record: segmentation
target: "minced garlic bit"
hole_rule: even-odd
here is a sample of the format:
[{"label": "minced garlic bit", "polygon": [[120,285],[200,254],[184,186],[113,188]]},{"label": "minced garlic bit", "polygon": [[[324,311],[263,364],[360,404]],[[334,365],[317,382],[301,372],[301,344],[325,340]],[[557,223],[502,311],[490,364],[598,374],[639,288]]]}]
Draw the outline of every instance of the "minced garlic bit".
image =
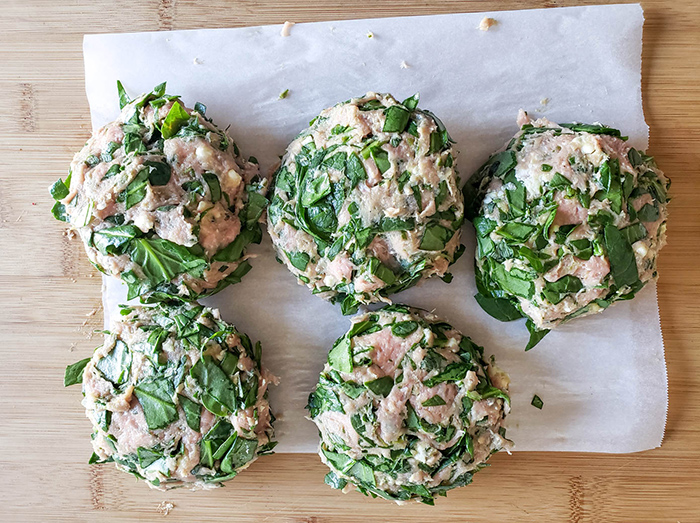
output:
[{"label": "minced garlic bit", "polygon": [[478,27],[479,30],[484,31],[488,31],[490,27],[497,24],[499,22],[498,21],[492,18],[486,17],[484,17],[481,21]]},{"label": "minced garlic bit", "polygon": [[293,22],[285,21],[285,22],[282,29],[280,33],[282,37],[286,37],[290,36],[291,32],[291,28],[296,24]]},{"label": "minced garlic bit", "polygon": [[411,68],[410,67],[410,66],[404,59],[400,64],[400,68],[405,69]]},{"label": "minced garlic bit", "polygon": [[204,62],[203,61],[196,57],[193,60],[193,64],[196,65],[200,65]]}]

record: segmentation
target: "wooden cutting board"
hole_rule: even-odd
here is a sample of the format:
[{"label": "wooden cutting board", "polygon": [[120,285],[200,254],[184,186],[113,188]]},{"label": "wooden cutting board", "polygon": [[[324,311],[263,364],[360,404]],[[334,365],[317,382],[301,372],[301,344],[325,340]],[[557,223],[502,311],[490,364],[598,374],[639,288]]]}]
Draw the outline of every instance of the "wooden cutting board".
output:
[{"label": "wooden cutting board", "polygon": [[84,33],[227,27],[324,20],[577,5],[572,1],[377,1],[362,7],[335,0],[318,5],[310,0],[258,1],[130,0],[106,1],[4,0],[0,5],[0,275],[0,480],[0,521],[210,521],[329,522],[412,521],[592,521],[700,521],[700,262],[700,102],[700,3],[696,0],[644,1],[645,17],[643,67],[644,106],[651,133],[650,151],[673,181],[669,239],[660,261],[659,301],[667,354],[670,404],[666,439],[661,449],[630,455],[527,453],[494,456],[491,467],[479,474],[472,486],[452,492],[433,507],[414,505],[402,507],[356,494],[342,495],[322,484],[326,469],[315,455],[280,455],[262,458],[226,488],[204,493],[153,491],[109,465],[88,467],[90,425],[83,412],[78,389],[62,389],[64,365],[88,356],[100,340],[90,333],[102,327],[99,276],[88,263],[79,242],[62,234],[63,228],[51,218],[47,185],[66,173],[71,157],[90,135],[89,109],[85,98],[81,44]]}]

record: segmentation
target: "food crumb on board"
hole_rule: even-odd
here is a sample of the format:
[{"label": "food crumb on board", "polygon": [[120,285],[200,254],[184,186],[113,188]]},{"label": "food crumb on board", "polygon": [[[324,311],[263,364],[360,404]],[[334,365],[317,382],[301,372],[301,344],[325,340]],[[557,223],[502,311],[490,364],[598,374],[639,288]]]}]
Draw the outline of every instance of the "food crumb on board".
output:
[{"label": "food crumb on board", "polygon": [[370,39],[374,37],[374,33],[372,31],[368,31],[366,35],[368,39],[369,37]]},{"label": "food crumb on board", "polygon": [[278,98],[280,99],[284,99],[288,97],[289,93],[289,89],[286,89],[280,93]]},{"label": "food crumb on board", "polygon": [[77,343],[73,342],[75,343],[71,343],[71,345],[69,347],[69,352],[73,352],[76,347],[77,347]]},{"label": "food crumb on board", "polygon": [[484,31],[488,31],[490,27],[495,26],[498,22],[498,21],[492,18],[488,17],[484,17],[481,21],[478,27],[479,30]]},{"label": "food crumb on board", "polygon": [[285,21],[285,22],[280,33],[282,37],[286,37],[290,36],[291,32],[291,28],[296,24],[293,22]]},{"label": "food crumb on board", "polygon": [[26,213],[27,212],[23,210],[19,215],[16,220],[16,222],[20,222],[22,219],[22,218]]},{"label": "food crumb on board", "polygon": [[175,505],[173,502],[167,501],[163,501],[157,506],[157,510],[161,515],[166,516],[174,509]]},{"label": "food crumb on board", "polygon": [[402,62],[401,60],[400,67],[402,69],[407,69],[411,67],[404,59]]},{"label": "food crumb on board", "polygon": [[538,409],[542,409],[544,404],[543,400],[536,394],[532,397],[531,405]]},{"label": "food crumb on board", "polygon": [[193,60],[193,64],[195,65],[199,65],[203,63],[203,61],[196,57]]}]

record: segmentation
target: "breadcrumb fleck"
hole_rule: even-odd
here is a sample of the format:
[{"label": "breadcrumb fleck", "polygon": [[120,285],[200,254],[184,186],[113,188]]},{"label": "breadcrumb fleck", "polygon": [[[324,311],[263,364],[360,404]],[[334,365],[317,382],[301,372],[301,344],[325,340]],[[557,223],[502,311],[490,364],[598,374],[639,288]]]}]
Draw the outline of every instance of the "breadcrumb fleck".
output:
[{"label": "breadcrumb fleck", "polygon": [[492,18],[486,17],[484,17],[481,21],[478,27],[479,30],[484,31],[488,31],[490,27],[495,26],[498,22],[498,21]]},{"label": "breadcrumb fleck", "polygon": [[285,22],[280,33],[282,37],[286,37],[290,36],[291,32],[291,28],[296,24],[293,22],[285,21]]},{"label": "breadcrumb fleck", "polygon": [[166,516],[174,509],[175,505],[173,502],[169,501],[163,501],[157,506],[157,510],[161,515]]},{"label": "breadcrumb fleck", "polygon": [[196,57],[193,60],[193,64],[195,65],[199,65],[203,63],[203,61]]},{"label": "breadcrumb fleck", "polygon": [[405,69],[407,69],[411,67],[404,59],[400,64],[400,68]]}]

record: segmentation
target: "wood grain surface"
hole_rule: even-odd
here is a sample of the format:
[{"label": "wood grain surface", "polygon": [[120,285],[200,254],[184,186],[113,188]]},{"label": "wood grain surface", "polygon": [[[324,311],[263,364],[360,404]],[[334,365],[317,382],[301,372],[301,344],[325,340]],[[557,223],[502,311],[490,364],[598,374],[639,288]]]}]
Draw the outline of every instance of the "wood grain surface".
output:
[{"label": "wood grain surface", "polygon": [[[90,135],[89,111],[84,91],[81,39],[84,33],[230,27],[308,21],[577,5],[570,0],[510,1],[400,0],[365,2],[294,0],[279,1],[169,0],[1,0],[0,5],[0,299],[0,521],[162,521],[349,522],[440,521],[700,522],[700,509],[700,215],[700,4],[699,0],[643,1],[645,16],[643,66],[644,107],[651,130],[650,151],[673,181],[669,239],[660,261],[659,296],[669,375],[670,401],[666,439],[662,448],[629,456],[565,453],[521,453],[495,456],[491,466],[477,476],[474,484],[438,500],[436,507],[413,505],[402,507],[354,494],[343,495],[322,484],[326,470],[316,455],[279,455],[262,458],[226,488],[204,493],[153,491],[111,466],[88,466],[90,426],[81,407],[79,390],[62,388],[64,366],[89,355],[98,342],[90,333],[102,323],[99,276],[89,264],[78,241],[69,239],[51,216],[47,185],[66,172],[72,156]],[[165,500],[175,505],[166,517],[158,506]]]}]

